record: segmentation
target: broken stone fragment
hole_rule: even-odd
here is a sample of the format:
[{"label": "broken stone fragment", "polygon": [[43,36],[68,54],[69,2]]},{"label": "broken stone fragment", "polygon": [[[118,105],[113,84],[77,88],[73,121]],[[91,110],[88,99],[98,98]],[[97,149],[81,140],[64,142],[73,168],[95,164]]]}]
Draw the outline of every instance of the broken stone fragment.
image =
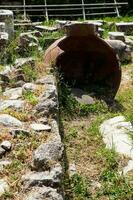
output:
[{"label": "broken stone fragment", "polygon": [[123,116],[119,116],[106,120],[101,124],[100,129],[99,128],[101,135],[102,133],[104,143],[105,143],[107,148],[111,149],[115,149],[115,151],[119,153],[127,156],[133,159],[133,145],[131,137],[131,134],[133,134],[133,127],[131,123],[126,121],[125,117]]},{"label": "broken stone fragment", "polygon": [[17,119],[16,118],[11,116],[12,115],[4,114],[0,114],[0,123],[6,126],[18,126],[18,127],[22,126],[22,122]]},{"label": "broken stone fragment", "polygon": [[88,94],[84,91],[80,89],[76,88],[72,88],[72,92],[71,92],[74,97],[79,103],[83,104],[90,105],[95,103],[94,98],[93,98]]},{"label": "broken stone fragment", "polygon": [[22,87],[25,83],[25,81],[21,80],[20,80],[16,82],[15,85],[17,87]]},{"label": "broken stone fragment", "polygon": [[51,168],[51,164],[52,162],[56,162],[60,160],[62,158],[63,150],[63,146],[61,142],[61,141],[56,140],[54,141],[50,141],[47,143],[41,144],[33,153],[33,164],[35,169],[38,170],[45,170]]},{"label": "broken stone fragment", "polygon": [[7,183],[4,179],[0,179],[0,198],[4,193],[9,191],[9,187]]},{"label": "broken stone fragment", "polygon": [[131,52],[131,48],[123,42],[119,40],[105,40],[114,50],[117,55],[118,53],[119,58],[121,62],[127,61],[131,61],[132,59]]},{"label": "broken stone fragment", "polygon": [[114,40],[120,40],[124,42],[125,42],[125,36],[123,32],[110,32],[108,33],[109,35],[109,39]]},{"label": "broken stone fragment", "polygon": [[55,138],[55,140],[61,142],[61,137],[59,131],[59,125],[57,120],[53,119],[51,122],[51,131]]},{"label": "broken stone fragment", "polygon": [[31,187],[38,186],[43,187],[41,186],[45,186],[58,187],[61,181],[62,173],[62,168],[60,164],[58,163],[54,165],[50,171],[38,172],[30,172],[27,174],[23,176],[22,175],[22,180],[24,188],[27,189]]},{"label": "broken stone fragment", "polygon": [[7,140],[3,141],[0,145],[1,147],[7,151],[11,150],[12,144],[8,141]]},{"label": "broken stone fragment", "polygon": [[77,171],[75,163],[70,163],[69,166],[69,171],[68,169],[69,173],[70,178],[71,177],[77,173]]},{"label": "broken stone fragment", "polygon": [[53,27],[38,25],[40,26],[35,26],[35,29],[39,30],[41,32],[54,32],[58,30],[58,28],[57,27]]},{"label": "broken stone fragment", "polygon": [[127,35],[132,35],[133,31],[133,22],[118,22],[120,23],[116,23],[117,32],[118,31],[123,32]]},{"label": "broken stone fragment", "polygon": [[45,95],[45,97],[50,99],[51,98],[56,98],[57,96],[57,89],[55,85],[47,84],[46,87],[46,91],[44,97]]},{"label": "broken stone fragment", "polygon": [[24,93],[24,91],[35,91],[37,87],[36,84],[30,83],[25,83],[22,88]]},{"label": "broken stone fragment", "polygon": [[37,124],[39,123],[34,123],[30,125],[30,128],[35,131],[51,131],[51,127],[49,125],[39,124],[41,123]]},{"label": "broken stone fragment", "polygon": [[56,81],[55,82],[55,77],[52,75],[47,75],[46,77],[42,79],[39,79],[35,82],[38,84],[48,84],[55,85]]},{"label": "broken stone fragment", "polygon": [[8,89],[3,93],[4,96],[9,97],[10,100],[17,99],[21,97],[22,95],[22,88],[20,87],[16,88]]},{"label": "broken stone fragment", "polygon": [[13,108],[20,109],[24,107],[24,101],[22,100],[3,100],[5,101],[0,101],[0,111],[4,110],[8,108]]},{"label": "broken stone fragment", "polygon": [[57,190],[50,187],[46,187],[44,186],[42,187],[33,187],[31,191],[26,195],[25,196],[23,199],[24,200],[45,200],[43,199],[48,200],[63,200],[63,198],[58,192],[57,194]]},{"label": "broken stone fragment", "polygon": [[45,100],[41,102],[38,103],[35,107],[35,109],[39,112],[43,112],[44,115],[49,115],[54,114],[57,110],[57,105],[58,107],[57,102],[54,101],[50,99],[46,99],[48,100]]}]

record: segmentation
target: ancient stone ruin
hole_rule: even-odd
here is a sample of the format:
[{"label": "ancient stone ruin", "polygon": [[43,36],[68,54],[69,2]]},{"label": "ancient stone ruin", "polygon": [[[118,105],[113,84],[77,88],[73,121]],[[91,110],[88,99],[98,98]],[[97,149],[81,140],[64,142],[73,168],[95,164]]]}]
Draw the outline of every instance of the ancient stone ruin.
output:
[{"label": "ancient stone ruin", "polygon": [[[109,39],[103,39],[103,21],[78,23],[76,22],[59,21],[55,27],[49,27],[41,25],[30,25],[30,29],[24,32],[20,33],[17,42],[16,49],[20,54],[11,65],[4,64],[4,68],[1,69],[0,74],[1,93],[0,100],[0,116],[1,134],[6,133],[6,137],[0,143],[0,171],[12,164],[13,160],[7,159],[8,155],[16,149],[20,146],[26,151],[28,148],[28,158],[23,160],[26,170],[23,168],[19,184],[21,189],[15,193],[19,199],[28,200],[41,200],[45,199],[54,200],[64,200],[64,147],[60,131],[58,87],[56,73],[53,73],[54,66],[64,79],[63,81],[73,87],[79,87],[73,91],[84,98],[80,99],[79,95],[80,103],[94,105],[96,97],[105,97],[112,100],[115,96],[119,88],[121,80],[121,69],[120,62],[127,61],[131,61],[131,47],[132,41],[126,36],[124,32],[108,32]],[[133,159],[132,142],[128,139],[128,135],[133,129],[132,124],[122,116],[105,121],[99,129],[107,148],[111,149],[114,143],[118,148],[122,144],[124,149],[128,149],[127,154],[131,153],[130,158]],[[15,33],[14,28],[13,12],[6,10],[0,10],[0,51],[3,52],[5,47],[13,41]],[[51,44],[44,53],[43,48],[40,47],[39,39],[44,40],[43,33],[51,33],[58,30],[65,31],[65,36],[58,39],[52,38],[50,42]],[[6,192],[10,191],[10,185],[6,179],[0,178],[0,198]],[[30,69],[30,75],[36,69],[36,65],[40,67],[39,75],[34,79],[26,79],[23,67],[28,66],[26,73]],[[37,58],[32,56],[30,57],[24,55],[28,50],[33,49],[42,55],[43,65],[37,62]],[[76,170],[75,164],[72,164],[69,171],[73,174]],[[83,90],[85,87],[89,90],[87,99]],[[117,138],[121,137],[121,133],[127,140],[118,141]],[[117,152],[124,154],[123,149],[117,148]],[[88,95],[93,92],[94,98]],[[130,162],[130,169],[133,165],[133,162]],[[123,143],[130,143],[130,145],[123,145]],[[20,151],[20,158],[24,153]],[[24,95],[29,95],[27,100]],[[32,100],[32,104],[28,103]],[[127,168],[124,173],[126,174]]]}]

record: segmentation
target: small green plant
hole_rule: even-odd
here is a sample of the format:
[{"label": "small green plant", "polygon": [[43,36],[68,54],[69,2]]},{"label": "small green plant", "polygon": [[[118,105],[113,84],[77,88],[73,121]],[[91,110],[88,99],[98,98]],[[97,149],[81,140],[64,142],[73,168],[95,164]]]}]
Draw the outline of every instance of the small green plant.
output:
[{"label": "small green plant", "polygon": [[118,156],[114,149],[110,150],[103,148],[100,150],[99,151],[99,155],[101,155],[105,160],[106,158],[106,163],[105,167],[102,172],[100,177],[100,181],[102,186],[97,193],[97,197],[104,196],[102,195],[109,197],[110,200],[126,200],[124,199],[128,200],[132,199],[133,195],[132,197],[133,192],[132,188],[128,181],[127,181],[125,177],[124,177],[118,173]]},{"label": "small green plant", "polygon": [[82,200],[86,200],[90,198],[90,193],[88,189],[88,181],[81,176],[77,174],[76,174],[72,176],[71,181],[71,185],[73,193],[75,197],[75,199]]},{"label": "small green plant", "polygon": [[58,88],[59,96],[60,112],[64,115],[68,117],[72,116],[70,117],[72,117],[76,115],[77,113],[78,107],[78,103],[75,98],[71,95],[71,90],[68,85],[64,83],[59,81]]},{"label": "small green plant", "polygon": [[104,157],[104,158],[106,161],[106,168],[109,170],[115,170],[116,169],[117,171],[118,165],[118,158],[117,160],[118,155],[115,150],[116,149],[110,149],[112,150],[108,149],[107,149],[104,147],[103,149],[103,147],[97,151],[97,154],[102,157]]},{"label": "small green plant", "polygon": [[131,185],[128,180],[124,177],[119,175],[118,173],[113,170],[110,171],[107,169],[103,171],[101,177],[102,186],[100,190],[98,191],[97,196],[98,197],[103,196],[103,195],[108,197],[111,200],[132,200],[133,196],[133,189]]},{"label": "small green plant", "polygon": [[35,94],[31,91],[27,91],[23,93],[24,100],[25,98],[30,104],[34,106],[35,105],[38,103],[38,100]]}]

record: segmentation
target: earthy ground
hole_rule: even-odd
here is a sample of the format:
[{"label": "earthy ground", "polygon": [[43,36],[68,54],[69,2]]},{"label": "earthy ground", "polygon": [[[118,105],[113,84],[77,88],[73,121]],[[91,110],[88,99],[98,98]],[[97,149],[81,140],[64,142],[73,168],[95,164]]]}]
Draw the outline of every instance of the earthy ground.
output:
[{"label": "earthy ground", "polygon": [[66,149],[66,165],[75,164],[77,171],[75,175],[70,178],[66,167],[66,199],[81,200],[89,199],[108,200],[115,200],[113,199],[122,200],[131,200],[133,197],[133,191],[131,182],[133,181],[133,172],[130,172],[126,178],[120,177],[119,176],[118,172],[127,164],[128,158],[118,155],[114,152],[106,149],[101,136],[98,129],[100,124],[106,119],[119,115],[123,115],[127,116],[132,121],[133,106],[133,64],[132,64],[122,66],[122,80],[120,88],[116,97],[116,100],[111,107],[102,111],[97,114],[91,114],[84,118],[78,118],[70,120],[63,120],[64,137],[64,141]]}]

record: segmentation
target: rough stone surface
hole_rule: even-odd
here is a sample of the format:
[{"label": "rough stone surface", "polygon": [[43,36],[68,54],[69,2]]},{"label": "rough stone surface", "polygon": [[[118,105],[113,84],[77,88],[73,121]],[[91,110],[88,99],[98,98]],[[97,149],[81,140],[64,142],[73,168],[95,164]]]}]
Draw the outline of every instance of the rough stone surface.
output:
[{"label": "rough stone surface", "polygon": [[46,95],[45,93],[46,97],[47,98],[57,98],[57,93],[56,86],[54,85],[47,84],[46,87]]},{"label": "rough stone surface", "polygon": [[31,172],[27,174],[22,177],[22,181],[25,189],[30,188],[28,187],[40,186],[40,187],[45,185],[46,186],[57,187],[59,184],[61,180],[62,174],[62,169],[61,165],[57,163],[50,171],[38,172]]},{"label": "rough stone surface", "polygon": [[82,90],[77,88],[73,88],[72,90],[72,94],[79,103],[84,104],[94,104],[95,102],[93,98],[85,92]]},{"label": "rough stone surface", "polygon": [[46,187],[44,186],[42,187],[38,187],[32,188],[32,190],[22,199],[25,200],[63,200],[63,198],[59,193],[58,195],[57,190],[50,187]]},{"label": "rough stone surface", "polygon": [[56,141],[61,142],[61,138],[59,130],[59,125],[58,116],[57,114],[57,119],[53,119],[50,124],[51,126],[51,131],[53,134]]},{"label": "rough stone surface", "polygon": [[0,197],[7,191],[9,191],[9,187],[7,183],[4,179],[0,179]]},{"label": "rough stone surface", "polygon": [[56,25],[58,29],[60,29],[64,28],[64,26],[72,22],[68,21],[62,20],[56,20]]},{"label": "rough stone surface", "polygon": [[123,32],[109,32],[109,39],[114,40],[120,40],[124,42],[125,42],[125,36]]},{"label": "rough stone surface", "polygon": [[5,148],[4,150],[1,146],[0,148],[0,158],[6,153]]},{"label": "rough stone surface", "polygon": [[13,108],[11,107],[18,109],[20,109],[24,107],[24,101],[22,100],[3,100],[5,101],[0,101],[0,111],[1,111],[8,108]]},{"label": "rough stone surface", "polygon": [[120,61],[123,61],[121,62],[126,61],[131,61],[132,59],[131,53],[131,49],[130,46],[127,45],[123,42],[119,40],[106,40],[107,43],[111,45],[109,46],[113,46],[112,47],[116,53],[117,54],[118,54]]},{"label": "rough stone surface", "polygon": [[71,163],[70,165],[69,163],[69,176],[72,177],[75,173],[76,175],[77,171],[75,163]]},{"label": "rough stone surface", "polygon": [[126,38],[125,43],[130,46],[131,46],[131,47],[133,51],[133,40],[127,37]]},{"label": "rough stone surface", "polygon": [[35,123],[30,125],[31,129],[33,129],[35,131],[50,131],[51,129],[52,128],[48,125],[41,124]]},{"label": "rough stone surface", "polygon": [[115,148],[116,152],[123,154],[133,159],[133,145],[132,140],[130,134],[133,134],[133,127],[131,123],[130,122],[126,122],[125,118],[122,116],[118,116],[105,121],[101,124],[100,129],[100,133],[102,134],[104,143],[106,144],[106,147],[110,149]]},{"label": "rough stone surface", "polygon": [[58,30],[58,28],[57,27],[53,27],[45,26],[39,25],[41,26],[35,26],[36,29],[42,32],[53,32]]},{"label": "rough stone surface", "polygon": [[48,125],[48,119],[44,117],[43,117],[39,119],[38,118],[38,122],[46,125],[47,123]]},{"label": "rough stone surface", "polygon": [[21,97],[22,95],[22,88],[20,87],[16,88],[8,89],[3,93],[4,96],[9,97],[10,100],[17,99]]},{"label": "rough stone surface", "polygon": [[39,79],[35,82],[38,84],[48,84],[55,85],[55,77],[52,75],[47,75],[46,77],[42,79]]},{"label": "rough stone surface", "polygon": [[6,140],[4,141],[0,144],[2,148],[6,150],[7,151],[11,150],[12,144],[8,141]]},{"label": "rough stone surface", "polygon": [[11,116],[7,114],[1,114],[0,117],[0,123],[7,126],[18,126],[16,127],[22,126],[22,122],[17,119],[16,118]]},{"label": "rough stone surface", "polygon": [[44,100],[43,102],[38,103],[35,107],[35,108],[38,112],[42,112],[44,115],[48,115],[53,114],[56,112],[57,112],[57,103],[50,99],[46,99],[48,100]]},{"label": "rough stone surface", "polygon": [[52,162],[60,160],[62,156],[63,150],[63,146],[61,142],[62,141],[55,141],[57,140],[53,141],[53,140],[46,143],[42,144],[34,151],[33,156],[33,162],[34,166],[37,170],[42,169],[49,169],[50,167],[50,163],[52,163]]},{"label": "rough stone surface", "polygon": [[123,32],[128,35],[132,35],[133,33],[133,22],[118,22],[120,23],[116,23],[116,27],[118,31]]},{"label": "rough stone surface", "polygon": [[25,83],[22,88],[24,92],[25,91],[35,91],[37,87],[36,84],[30,83]]}]

